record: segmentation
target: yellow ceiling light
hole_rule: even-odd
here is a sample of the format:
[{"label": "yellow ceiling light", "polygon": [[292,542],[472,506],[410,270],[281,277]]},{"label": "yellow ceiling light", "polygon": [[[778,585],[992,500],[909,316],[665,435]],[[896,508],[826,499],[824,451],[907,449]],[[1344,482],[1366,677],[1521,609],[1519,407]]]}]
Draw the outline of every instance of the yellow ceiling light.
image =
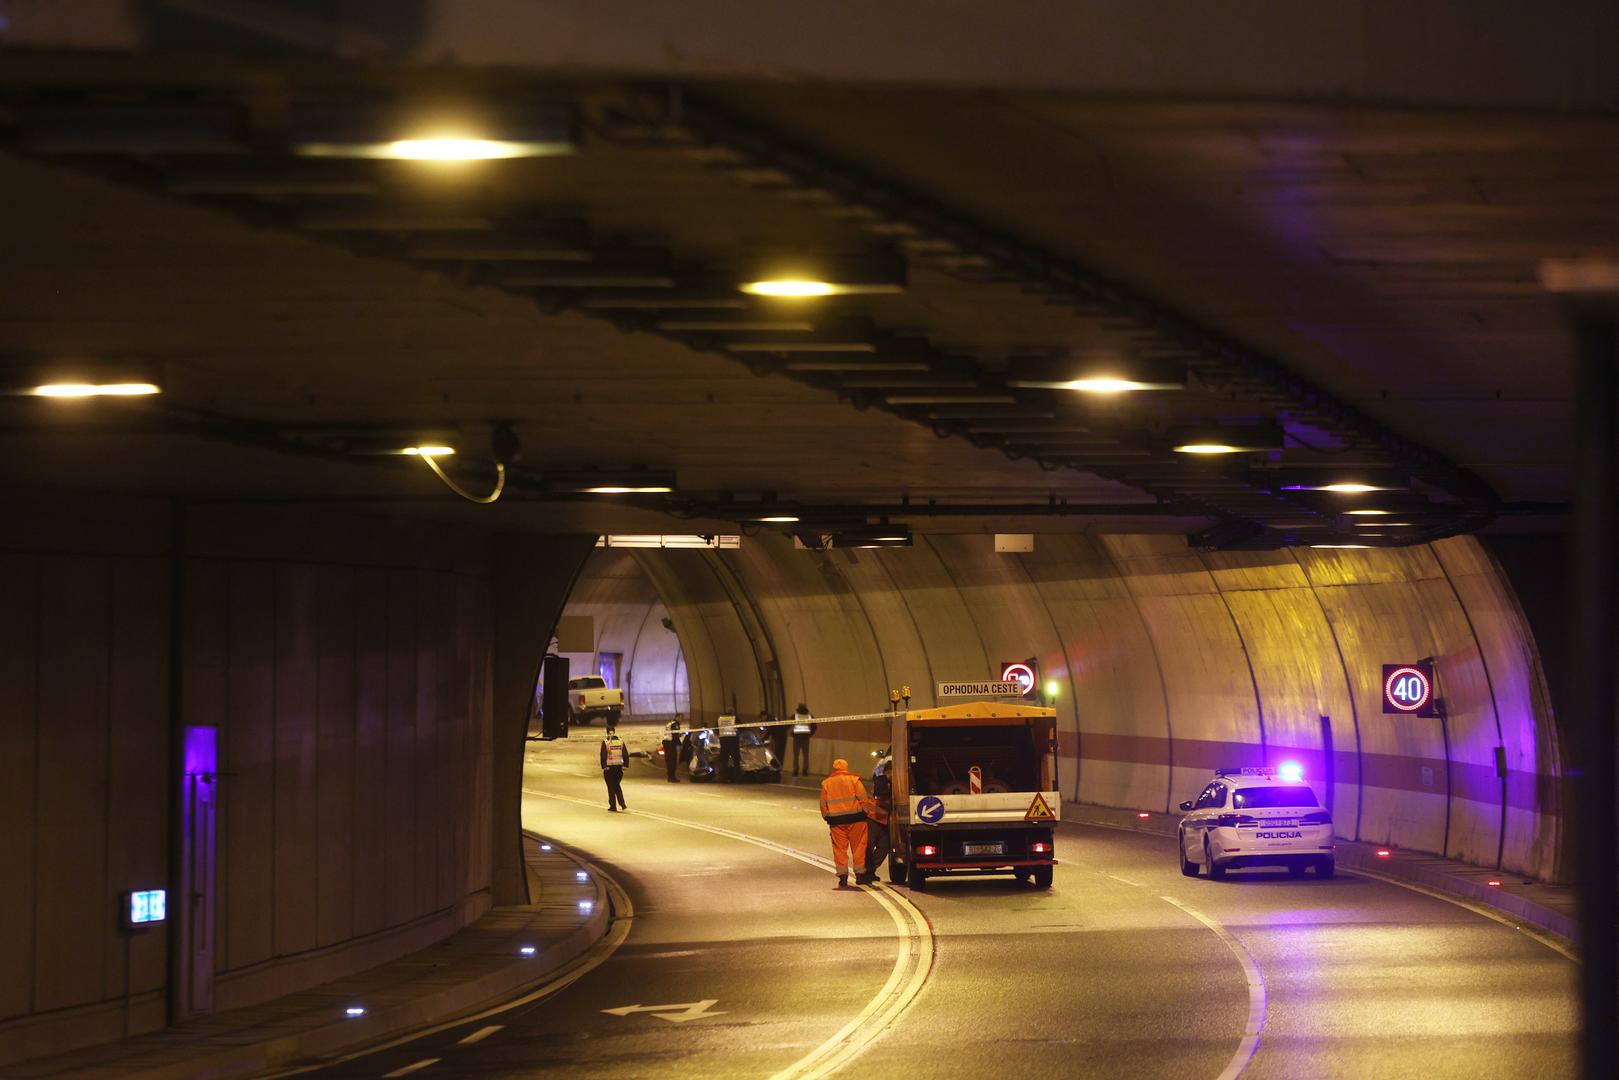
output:
[{"label": "yellow ceiling light", "polygon": [[755,518],[755,520],[762,523],[781,524],[792,523],[796,523],[801,520],[799,516],[793,515],[774,515]]},{"label": "yellow ceiling light", "polygon": [[1238,453],[1242,452],[1241,448],[1232,445],[1220,443],[1186,443],[1174,447],[1175,452],[1180,453],[1198,455],[1218,455]]},{"label": "yellow ceiling light", "polygon": [[838,287],[830,282],[800,279],[767,279],[741,283],[739,287],[742,292],[757,296],[777,298],[810,298],[830,296],[838,294]]},{"label": "yellow ceiling light", "polygon": [[1052,388],[1097,394],[1116,394],[1154,389],[1159,388],[1157,384],[1110,376],[1097,376],[1070,380],[1054,384]]},{"label": "yellow ceiling light", "polygon": [[667,486],[656,485],[636,486],[612,485],[600,485],[583,488],[583,493],[608,495],[625,494],[639,494],[670,493],[673,489]]},{"label": "yellow ceiling light", "polygon": [[1370,549],[1372,545],[1345,543],[1340,544],[1315,544],[1309,545],[1315,549]]},{"label": "yellow ceiling light", "polygon": [[1410,527],[1414,523],[1405,521],[1380,521],[1365,521],[1353,523],[1358,527],[1375,527],[1379,528],[1392,527]]},{"label": "yellow ceiling light", "polygon": [[1346,514],[1352,516],[1387,516],[1393,513],[1388,509],[1365,508],[1345,510]]},{"label": "yellow ceiling light", "polygon": [[448,456],[456,454],[455,448],[442,445],[423,445],[406,447],[401,451],[404,455],[426,457]]},{"label": "yellow ceiling light", "polygon": [[294,105],[288,115],[288,141],[293,153],[308,157],[455,163],[537,157],[573,153],[578,147],[577,117],[571,106],[530,103],[511,107],[464,110],[429,109],[395,103],[379,105],[329,104]]},{"label": "yellow ceiling light", "polygon": [[1375,492],[1381,489],[1375,486],[1363,483],[1348,482],[1344,483],[1334,483],[1321,486],[1316,490],[1345,494],[1355,494]]},{"label": "yellow ceiling light", "polygon": [[147,382],[95,383],[74,382],[70,383],[51,383],[35,386],[28,392],[36,396],[51,398],[70,399],[108,396],[117,397],[154,395],[161,392],[157,385]]}]

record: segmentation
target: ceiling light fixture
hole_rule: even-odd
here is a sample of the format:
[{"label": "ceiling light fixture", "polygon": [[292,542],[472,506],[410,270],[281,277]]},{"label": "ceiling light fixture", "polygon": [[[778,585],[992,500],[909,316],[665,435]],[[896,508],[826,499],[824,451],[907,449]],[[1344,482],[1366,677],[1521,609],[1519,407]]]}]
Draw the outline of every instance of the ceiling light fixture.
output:
[{"label": "ceiling light fixture", "polygon": [[875,250],[856,256],[821,256],[811,255],[763,256],[749,260],[738,275],[737,287],[742,293],[768,299],[816,299],[834,296],[894,294],[904,292],[906,263],[891,251]]},{"label": "ceiling light fixture", "polygon": [[457,118],[406,116],[401,107],[296,106],[290,113],[288,129],[292,151],[301,156],[441,163],[458,163],[572,154],[578,147],[575,116],[571,107],[552,105],[533,105]]},{"label": "ceiling light fixture", "polygon": [[1284,438],[1282,428],[1272,423],[1218,423],[1180,429],[1169,434],[1170,444],[1175,452],[1190,455],[1222,455],[1276,452],[1282,450]]},{"label": "ceiling light fixture", "polygon": [[427,457],[449,456],[457,453],[453,447],[441,445],[423,445],[406,447],[399,451],[402,455]]},{"label": "ceiling light fixture", "polygon": [[547,472],[544,483],[553,491],[567,493],[601,495],[670,494],[676,487],[674,471],[637,468],[582,470]]},{"label": "ceiling light fixture", "polygon": [[1137,358],[1099,357],[1039,357],[1014,358],[1009,365],[1007,375],[1009,385],[1017,388],[1059,390],[1107,397],[1144,391],[1185,389],[1187,378],[1184,366],[1161,361]]},{"label": "ceiling light fixture", "polygon": [[148,382],[94,383],[73,382],[40,384],[27,391],[34,396],[62,399],[72,399],[109,396],[114,397],[145,396],[161,393],[158,385]]},{"label": "ceiling light fixture", "polygon": [[1346,514],[1352,516],[1386,516],[1392,514],[1392,511],[1386,509],[1368,508],[1358,508],[1345,511]]},{"label": "ceiling light fixture", "polygon": [[757,522],[768,524],[779,524],[798,523],[802,519],[798,516],[794,515],[779,514],[775,515],[757,517],[752,519]]},{"label": "ceiling light fixture", "polygon": [[806,298],[835,295],[836,289],[832,283],[820,281],[786,279],[743,282],[739,287],[742,292],[757,296],[777,298]]},{"label": "ceiling light fixture", "polygon": [[1314,549],[1369,549],[1371,545],[1347,543],[1320,543],[1309,545]]}]

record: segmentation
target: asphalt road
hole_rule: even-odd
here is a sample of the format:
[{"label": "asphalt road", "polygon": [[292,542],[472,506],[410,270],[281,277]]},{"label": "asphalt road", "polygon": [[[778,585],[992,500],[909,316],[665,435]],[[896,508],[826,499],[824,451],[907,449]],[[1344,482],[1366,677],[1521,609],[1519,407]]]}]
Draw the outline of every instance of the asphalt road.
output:
[{"label": "asphalt road", "polygon": [[[587,730],[568,743],[532,744],[525,786],[525,824],[588,855],[626,889],[635,906],[630,936],[606,962],[546,1000],[325,1070],[328,1076],[810,1077],[821,1075],[810,1055],[843,1030],[845,1053],[858,1054],[835,1075],[878,1077],[1236,1077],[1564,1077],[1574,1075],[1575,967],[1566,957],[1512,928],[1439,899],[1367,878],[1297,879],[1270,870],[1239,873],[1223,884],[1181,876],[1169,838],[1066,825],[1059,835],[1056,885],[1046,892],[989,877],[930,882],[925,893],[835,890],[830,872],[783,849],[825,862],[829,851],[812,790],[784,785],[671,785],[645,762],[631,766],[625,788],[631,814],[608,814],[596,756],[597,733]],[[933,950],[914,1000],[902,1001],[891,980],[924,944]],[[926,917],[932,942],[906,941],[897,907],[907,896]],[[628,1006],[684,1006],[625,1013]]]}]

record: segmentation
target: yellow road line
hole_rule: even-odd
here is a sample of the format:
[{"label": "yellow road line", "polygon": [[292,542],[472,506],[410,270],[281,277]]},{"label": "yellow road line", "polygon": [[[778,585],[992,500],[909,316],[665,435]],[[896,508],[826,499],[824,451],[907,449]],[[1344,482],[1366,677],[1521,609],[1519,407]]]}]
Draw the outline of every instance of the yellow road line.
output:
[{"label": "yellow road line", "polygon": [[[894,921],[901,944],[888,979],[862,1012],[805,1056],[773,1075],[769,1080],[820,1080],[852,1061],[885,1030],[894,1024],[912,1006],[932,970],[935,947],[933,932],[924,915],[908,898],[879,882],[863,890],[879,902]],[[762,847],[832,873],[836,870],[831,860],[758,836],[634,808],[625,812],[665,823],[712,833]],[[593,806],[594,800],[523,788],[524,794]]]}]

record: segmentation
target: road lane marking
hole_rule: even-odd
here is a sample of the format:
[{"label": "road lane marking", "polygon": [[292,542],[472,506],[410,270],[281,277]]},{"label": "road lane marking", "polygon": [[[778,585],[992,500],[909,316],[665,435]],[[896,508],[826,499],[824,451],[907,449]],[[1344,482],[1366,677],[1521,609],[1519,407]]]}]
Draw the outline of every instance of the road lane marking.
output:
[{"label": "road lane marking", "polygon": [[1249,1008],[1244,1034],[1235,1053],[1217,1080],[1234,1080],[1241,1075],[1257,1051],[1266,1020],[1267,998],[1264,982],[1256,961],[1243,943],[1217,922],[1195,909],[1172,897],[1165,895],[1160,898],[1202,923],[1214,933],[1237,958],[1242,967],[1248,988]]},{"label": "road lane marking", "polygon": [[1582,963],[1579,955],[1557,935],[1543,929],[1516,921],[1507,914],[1434,889],[1375,871],[1356,867],[1347,867],[1339,864],[1339,872],[1374,880],[1407,889],[1457,906],[1513,929],[1558,953],[1576,964]]},{"label": "road lane marking", "polygon": [[656,1005],[632,1005],[599,1010],[604,1013],[620,1017],[625,1017],[638,1013],[650,1013],[661,1019],[676,1023],[684,1023],[692,1020],[725,1014],[725,1010],[712,1010],[712,1006],[718,1003],[718,999],[705,999],[696,1002]]},{"label": "road lane marking", "polygon": [[1105,876],[1130,886],[1141,887],[1146,887],[1141,883],[1121,876],[1106,872],[1103,872]]},{"label": "road lane marking", "polygon": [[[934,931],[924,915],[909,898],[878,882],[861,888],[888,912],[901,939],[895,963],[885,984],[858,1015],[806,1055],[772,1076],[769,1080],[820,1080],[854,1059],[884,1031],[898,1021],[913,1004],[931,972],[935,950]],[[828,872],[836,872],[832,860],[750,834],[642,810],[628,810],[630,814],[735,839],[780,853]],[[597,805],[593,800],[523,788],[524,794],[591,806]]]},{"label": "road lane marking", "polygon": [[[576,856],[578,862],[602,885],[608,894],[613,915],[607,935],[546,983],[516,998],[476,1013],[421,1028],[403,1036],[320,1062],[267,1075],[272,1080],[324,1069],[412,1042],[443,1031],[461,1027],[505,1013],[561,991],[611,958],[629,935],[634,919],[633,903],[620,884],[597,865]],[[558,848],[566,847],[553,839],[551,843]],[[537,834],[524,830],[525,835],[537,838]]]},{"label": "road lane marking", "polygon": [[427,1068],[439,1062],[441,1058],[428,1058],[403,1067],[382,1075],[384,1080],[394,1080]]},{"label": "road lane marking", "polygon": [[504,1025],[487,1025],[457,1041],[459,1045],[471,1045],[477,1043],[503,1029]]}]

